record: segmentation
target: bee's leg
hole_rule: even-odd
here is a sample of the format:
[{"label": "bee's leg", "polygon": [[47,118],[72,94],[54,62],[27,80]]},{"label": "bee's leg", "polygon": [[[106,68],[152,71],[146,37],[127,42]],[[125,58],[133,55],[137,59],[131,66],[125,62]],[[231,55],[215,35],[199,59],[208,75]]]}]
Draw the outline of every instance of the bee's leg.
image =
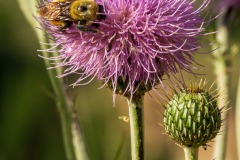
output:
[{"label": "bee's leg", "polygon": [[112,48],[112,43],[109,43],[107,51],[108,53]]},{"label": "bee's leg", "polygon": [[86,32],[98,33],[97,32],[97,30],[89,28],[85,27],[87,26],[77,25],[76,28],[81,31]]},{"label": "bee's leg", "polygon": [[99,11],[97,11],[101,14],[98,14],[97,19],[100,20],[104,20],[106,18],[106,14],[105,16],[104,12],[105,14],[104,9],[102,5],[98,5],[99,7]]},{"label": "bee's leg", "polygon": [[76,26],[77,29],[84,32],[88,32],[97,33],[97,30],[89,28],[87,28],[86,23],[87,25],[87,21],[85,20],[80,20]]},{"label": "bee's leg", "polygon": [[86,32],[87,30],[87,26],[86,28],[87,21],[85,20],[80,20],[80,22],[79,20],[76,26],[76,27],[78,30]]},{"label": "bee's leg", "polygon": [[100,26],[99,23],[94,22],[93,24],[92,22],[92,26],[95,26],[93,27],[98,28]]}]

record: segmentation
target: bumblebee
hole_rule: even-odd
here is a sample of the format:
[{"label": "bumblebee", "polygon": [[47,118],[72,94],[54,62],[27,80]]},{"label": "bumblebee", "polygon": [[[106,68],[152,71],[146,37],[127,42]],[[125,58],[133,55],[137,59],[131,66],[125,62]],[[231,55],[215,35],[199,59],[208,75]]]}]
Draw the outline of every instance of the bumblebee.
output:
[{"label": "bumblebee", "polygon": [[51,2],[46,2],[37,7],[37,11],[41,18],[48,21],[53,25],[59,27],[60,32],[61,31],[68,28],[72,23],[76,23],[76,28],[80,30],[85,32],[87,31],[96,33],[97,29],[95,28],[99,27],[99,24],[94,20],[102,20],[106,18],[104,11],[103,6],[98,4],[93,0],[54,0]]}]

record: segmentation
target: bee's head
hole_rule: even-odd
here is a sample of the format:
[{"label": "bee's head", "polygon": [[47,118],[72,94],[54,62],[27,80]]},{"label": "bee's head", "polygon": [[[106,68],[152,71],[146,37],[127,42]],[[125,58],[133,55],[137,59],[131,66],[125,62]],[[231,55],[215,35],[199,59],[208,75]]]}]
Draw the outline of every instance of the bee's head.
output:
[{"label": "bee's head", "polygon": [[88,22],[94,21],[97,17],[97,13],[99,9],[99,7],[97,3],[96,4],[94,0],[76,0],[71,4],[70,11],[72,18],[78,20],[86,20]]}]

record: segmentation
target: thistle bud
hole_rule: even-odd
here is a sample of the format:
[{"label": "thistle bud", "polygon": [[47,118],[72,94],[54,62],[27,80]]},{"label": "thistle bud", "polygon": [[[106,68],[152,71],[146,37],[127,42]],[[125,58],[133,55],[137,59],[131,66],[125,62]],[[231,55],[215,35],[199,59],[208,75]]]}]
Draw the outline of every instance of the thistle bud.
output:
[{"label": "thistle bud", "polygon": [[216,97],[219,95],[211,95],[208,90],[204,90],[204,85],[199,84],[197,85],[191,85],[190,87],[186,87],[177,92],[173,96],[169,98],[169,102],[167,103],[165,112],[164,113],[164,126],[166,131],[169,136],[181,146],[190,147],[196,148],[200,146],[205,146],[211,139],[215,138],[220,129],[222,120],[221,119],[221,110],[217,106],[217,102]]}]

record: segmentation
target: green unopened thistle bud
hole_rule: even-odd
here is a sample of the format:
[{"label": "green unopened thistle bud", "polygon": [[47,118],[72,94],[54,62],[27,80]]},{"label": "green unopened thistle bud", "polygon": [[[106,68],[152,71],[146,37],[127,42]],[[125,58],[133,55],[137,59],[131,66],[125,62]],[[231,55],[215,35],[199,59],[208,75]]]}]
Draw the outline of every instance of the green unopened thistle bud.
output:
[{"label": "green unopened thistle bud", "polygon": [[194,85],[189,86],[191,87],[186,87],[182,89],[178,92],[176,91],[175,95],[169,99],[169,101],[166,106],[166,109],[164,113],[164,126],[166,131],[168,135],[180,145],[184,147],[198,148],[200,146],[206,146],[206,143],[210,141],[211,139],[215,138],[220,129],[222,120],[221,119],[221,110],[217,106],[216,94],[215,96],[210,95],[209,90],[204,90],[204,85],[200,84]]}]

